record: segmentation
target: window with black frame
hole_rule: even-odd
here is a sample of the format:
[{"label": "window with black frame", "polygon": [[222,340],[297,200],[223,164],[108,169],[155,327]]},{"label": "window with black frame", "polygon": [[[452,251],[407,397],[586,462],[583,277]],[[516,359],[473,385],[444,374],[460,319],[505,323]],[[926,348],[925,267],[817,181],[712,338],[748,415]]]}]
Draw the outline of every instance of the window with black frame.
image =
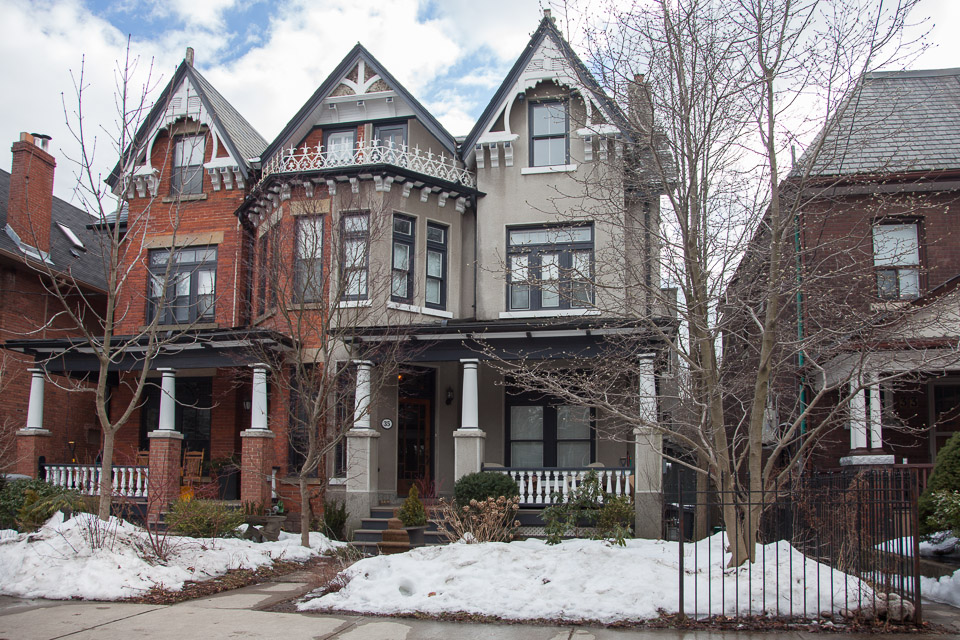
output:
[{"label": "window with black frame", "polygon": [[507,450],[508,466],[535,468],[541,467],[580,468],[588,466],[594,459],[595,445],[592,410],[588,407],[555,403],[541,397],[520,394],[512,396],[507,405]]},{"label": "window with black frame", "polygon": [[878,297],[890,300],[917,298],[920,294],[920,250],[919,227],[916,221],[894,220],[883,220],[873,226],[874,264],[876,274]]},{"label": "window with black frame", "polygon": [[397,214],[393,218],[393,236],[391,282],[391,300],[398,302],[411,302],[413,298],[413,284],[415,237],[415,220],[410,217]]},{"label": "window with black frame", "polygon": [[514,228],[508,230],[508,308],[513,311],[585,308],[593,304],[594,290],[593,281],[594,242],[592,225],[575,225]]},{"label": "window with black frame", "polygon": [[179,324],[200,321],[213,321],[215,316],[217,251],[216,246],[174,249],[156,249],[149,252],[149,264],[150,272],[148,298],[148,322],[159,316],[159,324]]},{"label": "window with black frame", "polygon": [[203,166],[205,150],[205,134],[196,135],[180,136],[175,139],[171,178],[171,195],[194,195],[203,193]]},{"label": "window with black frame", "polygon": [[534,167],[566,165],[568,161],[568,146],[567,131],[568,127],[566,103],[558,101],[546,101],[530,103],[530,166]]},{"label": "window with black frame", "polygon": [[447,239],[448,227],[428,221],[426,231],[426,270],[425,293],[425,305],[429,308],[441,310],[446,310],[447,282]]},{"label": "window with black frame", "polygon": [[341,248],[342,256],[340,273],[342,285],[342,298],[349,301],[366,300],[368,293],[369,226],[369,213],[358,213],[344,214],[341,220]]},{"label": "window with black frame", "polygon": [[295,291],[295,299],[300,302],[315,302],[322,299],[323,281],[323,269],[322,256],[324,221],[323,216],[301,216],[296,219]]}]

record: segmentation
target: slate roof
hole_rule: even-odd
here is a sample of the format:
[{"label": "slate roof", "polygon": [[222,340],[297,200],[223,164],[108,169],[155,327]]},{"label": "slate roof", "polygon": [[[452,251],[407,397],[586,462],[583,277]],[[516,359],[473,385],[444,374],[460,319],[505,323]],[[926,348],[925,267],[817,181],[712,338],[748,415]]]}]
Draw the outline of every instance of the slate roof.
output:
[{"label": "slate roof", "polygon": [[[88,227],[93,220],[86,212],[54,196],[52,203],[50,240],[51,244],[50,257],[55,268],[60,271],[69,271],[77,281],[102,290],[106,289],[106,283],[99,235],[97,231]],[[0,250],[18,256],[22,254],[16,243],[3,230],[7,224],[7,209],[9,198],[11,173],[0,169]],[[84,244],[86,251],[75,248],[73,243],[56,224],[61,223],[68,227]]]},{"label": "slate roof", "polygon": [[416,117],[445,148],[451,155],[456,156],[457,148],[457,141],[421,103],[362,45],[358,42],[324,81],[264,151],[261,159],[265,161],[276,153],[305,123],[318,106],[340,83],[341,78],[353,69],[361,59],[410,105]]},{"label": "slate roof", "polygon": [[[826,136],[822,150],[815,161],[811,175],[823,177],[865,174],[903,173],[960,169],[960,72],[960,68],[949,69],[896,72],[876,72],[865,75],[857,88],[847,97],[838,123],[820,135]],[[803,167],[806,161],[802,157],[798,167]]]},{"label": "slate roof", "polygon": [[[240,113],[191,65],[184,60],[178,67],[173,76],[161,93],[144,122],[138,130],[130,148],[139,150],[158,122],[164,115],[170,95],[180,84],[184,77],[189,78],[207,112],[216,123],[225,137],[223,141],[229,152],[240,164],[245,176],[249,177],[251,173],[251,159],[259,157],[267,145],[266,141]],[[106,181],[113,188],[121,172],[121,162],[117,163]]]}]

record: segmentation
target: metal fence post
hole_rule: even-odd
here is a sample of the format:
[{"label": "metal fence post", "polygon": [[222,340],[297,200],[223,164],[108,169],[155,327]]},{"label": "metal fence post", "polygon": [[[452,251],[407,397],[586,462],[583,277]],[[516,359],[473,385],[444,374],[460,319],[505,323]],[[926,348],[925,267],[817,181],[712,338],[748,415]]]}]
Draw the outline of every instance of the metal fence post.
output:
[{"label": "metal fence post", "polygon": [[679,615],[682,620],[685,616],[684,605],[684,577],[685,573],[684,564],[684,551],[683,547],[684,543],[684,507],[682,483],[681,478],[681,471],[679,468],[677,473],[678,503],[678,525],[679,581]]}]

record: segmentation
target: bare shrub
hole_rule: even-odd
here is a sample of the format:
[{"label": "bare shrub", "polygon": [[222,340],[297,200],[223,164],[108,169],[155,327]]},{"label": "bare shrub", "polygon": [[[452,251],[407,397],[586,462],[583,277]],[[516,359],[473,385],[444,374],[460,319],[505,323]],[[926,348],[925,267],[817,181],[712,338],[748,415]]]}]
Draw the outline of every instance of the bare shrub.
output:
[{"label": "bare shrub", "polygon": [[468,543],[491,542],[507,542],[512,541],[521,523],[514,518],[519,508],[519,497],[508,498],[501,496],[495,499],[489,496],[485,501],[470,500],[469,504],[461,507],[448,503],[442,499],[438,503],[436,515],[439,529],[449,541],[463,541]]}]

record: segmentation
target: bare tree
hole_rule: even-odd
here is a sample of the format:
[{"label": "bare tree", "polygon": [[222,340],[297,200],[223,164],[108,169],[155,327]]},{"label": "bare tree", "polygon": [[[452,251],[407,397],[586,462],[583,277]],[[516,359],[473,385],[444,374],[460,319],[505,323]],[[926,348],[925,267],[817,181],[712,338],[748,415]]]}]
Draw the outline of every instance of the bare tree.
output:
[{"label": "bare tree", "polygon": [[[354,423],[368,412],[383,385],[396,377],[401,361],[415,352],[415,343],[407,340],[410,315],[386,307],[393,286],[390,240],[398,191],[380,193],[361,189],[357,195],[346,189],[319,199],[305,196],[302,177],[283,176],[291,197],[278,216],[270,216],[257,227],[255,262],[249,267],[254,276],[253,316],[260,327],[269,328],[291,338],[293,347],[282,351],[262,349],[254,355],[270,365],[279,397],[289,397],[284,410],[289,455],[287,476],[280,483],[296,483],[299,492],[301,543],[308,547],[312,515],[311,498],[324,500],[328,462]],[[375,359],[381,374],[371,384],[368,402],[355,403],[355,370],[352,359]],[[352,343],[357,332],[368,326],[388,327],[374,352],[362,351],[362,343]],[[314,491],[310,482],[315,476],[321,480]]]},{"label": "bare tree", "polygon": [[[798,270],[805,263],[803,287],[816,287],[818,271],[794,245],[800,214],[813,197],[807,188],[830,131],[854,104],[859,78],[899,55],[905,19],[916,2],[904,1],[891,6],[868,0],[741,0],[723,5],[705,0],[662,0],[621,10],[613,4],[588,34],[592,66],[607,91],[630,111],[630,140],[622,156],[568,191],[558,187],[553,214],[592,219],[622,241],[597,254],[594,270],[574,277],[594,282],[597,310],[632,330],[608,339],[609,352],[579,372],[526,361],[512,371],[523,386],[598,408],[617,429],[609,436],[629,438],[635,427],[654,431],[691,457],[665,456],[694,470],[725,494],[722,514],[736,565],[753,557],[764,500],[785,481],[845,410],[848,396],[829,406],[824,400],[859,375],[860,366],[778,409],[779,420],[769,425],[774,400],[794,397],[798,362],[814,372],[846,349],[862,361],[879,343],[876,315],[861,300],[837,300],[838,272],[820,283],[834,292],[826,303],[844,322],[796,334]],[[651,338],[669,346],[661,364],[662,396],[676,394],[668,413],[659,420],[639,411],[635,385],[627,383],[638,354],[650,350]],[[848,249],[826,241],[816,247],[819,261]],[[792,169],[784,160],[798,144],[806,144],[803,161]],[[677,316],[681,331],[675,338],[661,321],[665,310]],[[663,207],[636,208],[636,203],[662,192]],[[675,300],[661,292],[652,271],[678,292]],[[602,295],[604,288],[625,291],[626,304],[619,298]],[[882,326],[897,326],[889,315]]]}]

